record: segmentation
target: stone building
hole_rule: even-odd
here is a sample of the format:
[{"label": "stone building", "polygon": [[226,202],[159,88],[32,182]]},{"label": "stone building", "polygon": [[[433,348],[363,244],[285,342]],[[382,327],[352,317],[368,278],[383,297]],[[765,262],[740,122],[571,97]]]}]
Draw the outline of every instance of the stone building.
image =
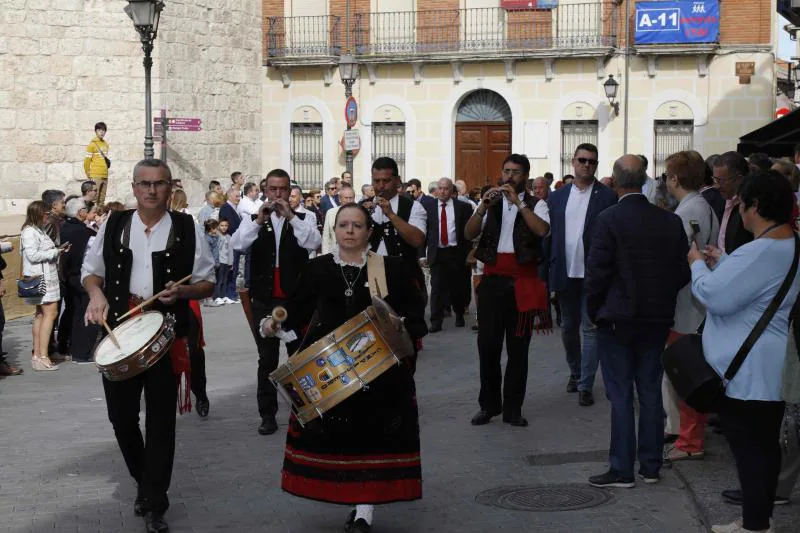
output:
[{"label": "stone building", "polygon": [[[111,147],[110,196],[124,201],[130,194],[131,166],[142,157],[144,132],[144,76],[141,47],[132,23],[123,10],[127,0],[3,0],[0,4],[0,209],[5,214],[22,213],[27,203],[49,187],[75,192],[84,178],[83,159],[95,123],[102,120],[109,125],[107,139]],[[207,180],[228,176],[236,169],[255,176],[262,173],[261,113],[264,69],[262,65],[261,4],[259,0],[167,0],[154,53],[153,82],[153,109],[156,116],[164,106],[170,116],[201,118],[202,132],[173,132],[168,135],[168,159],[176,177],[181,177],[195,206],[201,201]]]},{"label": "stone building", "polygon": [[[626,81],[625,0],[299,0],[167,0],[153,59],[153,113],[164,107],[170,116],[202,119],[203,131],[170,133],[168,159],[197,208],[209,179],[226,179],[234,169],[256,177],[279,165],[287,169],[308,189],[343,171],[344,91],[336,69],[340,54],[350,51],[362,66],[353,93],[358,101],[361,148],[355,158],[356,185],[368,179],[372,158],[390,154],[401,162],[403,177],[429,181],[445,176],[463,178],[476,186],[496,178],[500,160],[511,150],[527,154],[537,175],[549,170],[559,177],[569,171],[568,161],[577,142],[592,141],[600,147],[600,175],[609,174],[612,161],[626,149],[649,157],[652,175],[659,173],[666,154],[690,146],[706,154],[734,149],[739,136],[769,122],[775,112],[774,27],[775,0],[720,0],[720,42],[702,45],[630,46],[630,74]],[[106,121],[111,149],[111,197],[129,197],[130,168],[143,154],[144,94],[142,51],[132,24],[123,11],[127,0],[2,0],[0,12],[0,210],[18,214],[47,187],[76,191],[84,175],[82,161],[95,121]],[[603,85],[610,74],[620,83],[618,116],[604,95]],[[741,64],[754,71],[747,81],[736,73]]]},{"label": "stone building", "polygon": [[[541,0],[537,2],[509,2],[498,0],[352,0],[348,34],[344,0],[264,0],[265,58],[269,66],[264,94],[263,163],[267,166],[284,166],[308,186],[340,173],[345,160],[337,144],[345,129],[343,89],[335,68],[340,53],[348,47],[362,67],[353,91],[360,105],[359,125],[361,148],[354,162],[356,184],[368,176],[372,160],[379,155],[393,155],[402,162],[403,176],[428,181],[443,176],[466,179],[473,187],[498,178],[501,159],[510,151],[527,154],[537,175],[550,170],[558,177],[570,172],[571,153],[578,142],[589,141],[599,145],[600,175],[609,175],[613,160],[626,150],[648,156],[651,176],[661,173],[667,154],[691,147],[706,155],[735,149],[738,137],[770,121],[775,112],[774,39],[775,4],[770,0],[720,0],[720,34],[718,42],[708,44],[631,46],[628,102],[624,101],[626,36],[624,2],[605,0]],[[610,73],[619,84],[620,115],[615,114],[602,88]],[[737,77],[737,65],[753,67],[749,80]],[[539,8],[520,11],[503,8],[521,5]]]}]

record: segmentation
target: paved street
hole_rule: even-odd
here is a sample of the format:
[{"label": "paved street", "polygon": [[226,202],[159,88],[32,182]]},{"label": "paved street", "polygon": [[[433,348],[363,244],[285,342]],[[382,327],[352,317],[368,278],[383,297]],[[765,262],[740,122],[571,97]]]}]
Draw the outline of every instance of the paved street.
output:
[{"label": "paved street", "polygon": [[[651,486],[640,483],[632,490],[609,490],[610,500],[590,509],[558,512],[527,512],[477,504],[478,493],[500,487],[576,484],[583,491],[587,476],[604,471],[608,434],[608,405],[603,397],[602,384],[597,385],[598,404],[590,409],[577,406],[577,398],[564,392],[566,374],[558,335],[535,337],[531,350],[529,387],[524,411],[532,425],[518,429],[496,422],[476,429],[468,423],[477,406],[477,358],[473,331],[452,329],[452,321],[445,321],[446,331],[426,337],[417,375],[422,432],[424,498],[418,502],[379,507],[375,512],[376,533],[440,531],[471,533],[501,530],[563,532],[699,532],[704,530],[688,492],[674,471],[665,471],[661,484]],[[131,513],[135,493],[106,416],[100,379],[93,367],[64,364],[57,373],[32,373],[28,357],[20,357],[26,375],[0,381],[0,517],[0,532],[143,532],[143,521]],[[211,415],[203,421],[194,413],[179,418],[177,451],[168,518],[175,532],[340,532],[346,508],[302,500],[282,493],[278,488],[287,410],[280,411],[281,432],[271,437],[258,436],[255,397],[255,351],[238,305],[205,310]],[[24,355],[30,348],[30,320],[22,318],[6,326],[6,350]],[[528,501],[550,505],[558,500],[541,498]]]}]

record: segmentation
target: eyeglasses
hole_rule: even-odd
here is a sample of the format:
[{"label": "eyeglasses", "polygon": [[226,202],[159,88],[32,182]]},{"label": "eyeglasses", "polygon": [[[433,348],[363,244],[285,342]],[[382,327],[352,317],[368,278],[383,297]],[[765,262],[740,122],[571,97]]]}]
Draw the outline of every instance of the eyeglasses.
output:
[{"label": "eyeglasses", "polygon": [[580,157],[582,158],[577,158],[575,159],[579,164],[584,165],[596,166],[598,164],[598,160],[596,159],[592,159],[586,158]]},{"label": "eyeglasses", "polygon": [[512,176],[517,176],[522,175],[522,171],[517,169],[503,169],[502,172],[503,175]]},{"label": "eyeglasses", "polygon": [[134,185],[140,189],[144,190],[157,189],[161,190],[165,189],[170,186],[170,182],[165,180],[160,180],[156,181],[140,181],[134,182]]}]

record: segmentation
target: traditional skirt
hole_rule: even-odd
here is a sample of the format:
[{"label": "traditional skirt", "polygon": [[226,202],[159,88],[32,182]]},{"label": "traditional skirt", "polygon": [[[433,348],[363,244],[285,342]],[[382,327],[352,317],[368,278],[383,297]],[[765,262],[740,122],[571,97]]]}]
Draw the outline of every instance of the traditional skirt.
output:
[{"label": "traditional skirt", "polygon": [[340,504],[380,504],[421,499],[421,465],[418,416],[414,381],[407,364],[391,368],[369,385],[369,389],[360,391],[318,419],[302,427],[293,414],[290,419],[282,477],[282,489],[291,494],[314,500]]}]

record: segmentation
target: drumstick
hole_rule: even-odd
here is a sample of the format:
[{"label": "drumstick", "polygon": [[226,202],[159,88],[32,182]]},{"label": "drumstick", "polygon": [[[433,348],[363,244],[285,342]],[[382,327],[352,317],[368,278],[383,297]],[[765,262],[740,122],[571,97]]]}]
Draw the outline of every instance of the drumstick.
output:
[{"label": "drumstick", "polygon": [[121,347],[116,337],[111,329],[108,324],[106,320],[103,320],[103,325],[107,332],[112,342],[116,347],[116,348],[121,350]]},{"label": "drumstick", "polygon": [[[118,322],[141,310],[155,301],[170,289],[165,289],[160,292],[152,297],[133,308],[123,315],[117,319]],[[180,285],[190,280],[192,276],[191,274],[174,283],[173,286]]]},{"label": "drumstick", "polygon": [[278,326],[287,320],[288,316],[288,312],[284,307],[280,306],[276,306],[272,312],[272,316],[273,320],[276,324]]}]

